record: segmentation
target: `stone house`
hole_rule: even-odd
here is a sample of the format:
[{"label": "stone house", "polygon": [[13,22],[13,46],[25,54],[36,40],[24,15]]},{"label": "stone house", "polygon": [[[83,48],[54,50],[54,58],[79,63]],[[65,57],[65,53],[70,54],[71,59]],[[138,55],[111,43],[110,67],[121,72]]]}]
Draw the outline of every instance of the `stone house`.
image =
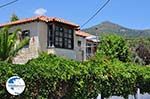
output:
[{"label": "stone house", "polygon": [[60,18],[43,16],[37,16],[35,17],[23,19],[16,21],[3,24],[0,24],[0,28],[6,26],[10,26],[10,34],[13,30],[14,31],[17,29],[21,29],[22,31],[22,35],[21,33],[22,38],[27,37],[27,36],[30,37],[29,45],[25,46],[24,48],[19,51],[18,55],[14,58],[13,63],[20,64],[26,63],[30,59],[38,57],[39,53],[42,52],[52,53],[57,55],[76,60],[83,61],[87,60],[91,55],[94,55],[96,46],[98,42],[91,39],[86,39],[86,38],[94,35],[89,34],[84,32],[79,29],[79,25],[73,23]]}]

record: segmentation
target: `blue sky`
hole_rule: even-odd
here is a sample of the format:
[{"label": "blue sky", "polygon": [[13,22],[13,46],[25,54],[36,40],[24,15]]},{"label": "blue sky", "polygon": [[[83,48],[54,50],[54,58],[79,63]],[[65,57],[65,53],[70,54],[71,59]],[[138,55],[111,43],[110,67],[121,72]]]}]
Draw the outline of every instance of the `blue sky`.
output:
[{"label": "blue sky", "polygon": [[[105,0],[19,0],[19,1],[13,4],[3,8],[0,8],[0,23],[3,23],[8,22],[12,13],[16,13],[20,18],[26,18],[30,17],[35,16],[35,11],[40,8],[44,8],[46,10],[46,14],[47,16],[51,16],[60,17],[73,22],[77,24],[81,25],[105,2],[107,1]],[[111,2],[91,21],[83,28],[85,28],[98,24],[104,21],[111,21],[118,24],[122,25],[129,28],[140,29],[145,29],[150,28],[150,8],[149,3],[150,5],[150,0],[111,0]],[[13,0],[0,0],[0,5],[8,2]]]}]

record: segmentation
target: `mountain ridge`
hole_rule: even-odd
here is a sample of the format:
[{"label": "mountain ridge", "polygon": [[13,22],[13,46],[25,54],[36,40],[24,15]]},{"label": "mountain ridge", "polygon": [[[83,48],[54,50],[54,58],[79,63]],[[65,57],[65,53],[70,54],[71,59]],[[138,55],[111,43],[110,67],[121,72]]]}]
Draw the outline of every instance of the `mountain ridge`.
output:
[{"label": "mountain ridge", "polygon": [[117,34],[121,36],[130,37],[150,37],[150,29],[140,29],[142,30],[138,29],[131,29],[115,23],[109,21],[105,21],[101,23],[91,27],[84,29],[82,30],[84,31],[94,35],[98,35],[109,34],[113,34],[111,33]]}]

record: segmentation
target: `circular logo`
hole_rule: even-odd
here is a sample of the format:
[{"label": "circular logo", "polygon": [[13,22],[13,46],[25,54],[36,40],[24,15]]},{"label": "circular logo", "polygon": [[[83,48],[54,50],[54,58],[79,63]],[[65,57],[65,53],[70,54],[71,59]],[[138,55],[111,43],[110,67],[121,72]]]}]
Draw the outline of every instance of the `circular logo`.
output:
[{"label": "circular logo", "polygon": [[6,88],[9,93],[13,95],[19,95],[24,91],[25,87],[25,83],[23,79],[17,76],[12,76],[14,77],[10,77],[7,81],[6,84]]}]

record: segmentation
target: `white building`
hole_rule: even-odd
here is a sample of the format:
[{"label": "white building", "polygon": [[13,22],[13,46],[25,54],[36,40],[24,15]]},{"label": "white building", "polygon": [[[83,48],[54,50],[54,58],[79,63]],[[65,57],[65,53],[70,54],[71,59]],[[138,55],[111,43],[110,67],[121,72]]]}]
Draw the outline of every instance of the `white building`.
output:
[{"label": "white building", "polygon": [[20,64],[25,63],[29,60],[38,56],[40,54],[38,53],[44,52],[51,53],[68,58],[81,61],[87,60],[92,54],[93,56],[96,50],[97,41],[88,38],[93,37],[93,35],[86,33],[80,30],[78,25],[75,24],[71,22],[67,21],[63,19],[52,17],[42,16],[38,16],[36,17],[29,18],[25,19],[22,19],[17,21],[11,22],[4,24],[0,24],[0,28],[6,26],[10,26],[10,34],[13,30],[14,31],[17,29],[21,29],[22,31],[22,35],[21,33],[22,38],[26,37],[26,36],[30,37],[29,45],[24,47],[23,49],[19,51],[18,55],[15,57],[13,62],[15,63],[19,63]]}]

